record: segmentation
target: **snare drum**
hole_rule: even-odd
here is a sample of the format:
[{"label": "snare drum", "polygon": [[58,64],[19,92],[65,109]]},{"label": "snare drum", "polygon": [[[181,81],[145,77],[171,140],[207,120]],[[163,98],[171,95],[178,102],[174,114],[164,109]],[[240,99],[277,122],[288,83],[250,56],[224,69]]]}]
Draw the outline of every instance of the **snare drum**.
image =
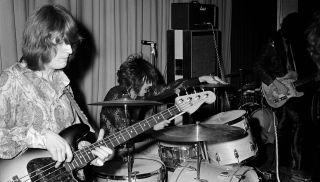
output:
[{"label": "snare drum", "polygon": [[244,137],[233,141],[229,141],[221,143],[213,143],[207,142],[208,155],[210,160],[217,165],[221,165],[221,166],[233,164],[245,163],[250,159],[256,156],[258,149],[256,142],[253,139],[248,121],[246,115],[246,111],[242,110],[234,110],[232,111],[223,112],[213,116],[204,122],[208,124],[226,124],[239,127],[244,129],[249,134]]},{"label": "snare drum", "polygon": [[160,159],[165,165],[169,171],[174,171],[176,167],[180,166],[181,163],[184,162],[197,159],[197,149],[194,143],[187,143],[169,142],[165,142],[161,141],[158,145],[159,147],[158,151]]},{"label": "snare drum", "polygon": [[[166,171],[164,166],[162,162],[160,161],[149,158],[135,158],[132,169],[132,182],[164,182],[166,178]],[[110,161],[106,162],[104,166],[100,167],[94,167],[93,170],[95,178],[95,182],[128,182],[128,166],[126,162],[119,161],[115,160],[116,161]]]},{"label": "snare drum", "polygon": [[[203,181],[212,182],[259,182],[259,178],[257,174],[252,167],[243,166],[229,167],[219,167],[214,165],[207,162],[202,162],[200,166],[200,181],[203,180]],[[169,182],[197,182],[197,163],[195,162],[186,162],[181,164],[181,167],[178,167],[174,172],[169,179]]]}]

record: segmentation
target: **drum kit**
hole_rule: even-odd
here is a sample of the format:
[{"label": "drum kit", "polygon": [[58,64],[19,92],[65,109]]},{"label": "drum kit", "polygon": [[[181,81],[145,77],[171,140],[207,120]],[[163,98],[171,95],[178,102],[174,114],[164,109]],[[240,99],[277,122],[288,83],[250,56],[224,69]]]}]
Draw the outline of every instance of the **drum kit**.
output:
[{"label": "drum kit", "polygon": [[[258,152],[258,148],[252,135],[248,121],[248,116],[245,110],[240,109],[220,113],[208,118],[204,121],[198,122],[191,124],[167,127],[161,130],[154,132],[152,136],[157,142],[157,148],[158,158],[145,156],[146,157],[134,157],[125,161],[113,161],[107,162],[103,167],[93,167],[92,172],[95,176],[94,181],[99,182],[119,181],[150,182],[156,181],[157,182],[187,182],[191,181],[212,182],[224,182],[228,181],[241,182],[259,182],[260,178],[253,167],[245,166],[246,162],[255,158]],[[126,113],[129,107],[136,107],[148,105],[157,105],[162,103],[150,100],[132,100],[126,96],[124,98],[116,100],[93,103],[89,105],[116,107],[124,107]]]}]

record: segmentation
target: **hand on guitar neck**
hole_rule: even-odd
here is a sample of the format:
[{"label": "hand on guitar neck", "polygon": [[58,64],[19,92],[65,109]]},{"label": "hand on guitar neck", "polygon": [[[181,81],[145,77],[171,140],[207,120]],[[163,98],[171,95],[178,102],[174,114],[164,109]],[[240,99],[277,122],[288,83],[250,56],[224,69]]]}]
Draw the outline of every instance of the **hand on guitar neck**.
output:
[{"label": "hand on guitar neck", "polygon": [[295,97],[300,97],[304,95],[304,93],[302,92],[298,92],[295,87],[295,84],[297,76],[296,72],[289,72],[289,73],[282,77],[276,78],[270,85],[266,85],[266,84],[262,82],[262,91],[264,95],[267,102],[271,107],[276,108],[280,107],[287,102],[290,98]]}]

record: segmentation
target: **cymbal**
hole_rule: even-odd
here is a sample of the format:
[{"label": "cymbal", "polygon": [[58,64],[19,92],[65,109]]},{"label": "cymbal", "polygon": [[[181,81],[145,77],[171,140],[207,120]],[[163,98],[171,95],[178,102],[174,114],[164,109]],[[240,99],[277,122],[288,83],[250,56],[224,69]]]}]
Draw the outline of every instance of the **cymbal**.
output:
[{"label": "cymbal", "polygon": [[219,124],[202,124],[196,123],[198,124],[193,124],[178,126],[169,127],[159,131],[154,134],[157,139],[165,141],[180,142],[190,142],[209,141],[215,143],[219,143],[239,139],[244,137],[248,134],[246,131],[239,127],[232,126]]},{"label": "cymbal", "polygon": [[125,106],[123,105],[132,106],[137,106],[154,105],[158,105],[163,103],[155,101],[147,100],[135,100],[126,98],[122,98],[120,99],[107,101],[99,102],[88,104],[89,105],[93,105],[110,106]]}]

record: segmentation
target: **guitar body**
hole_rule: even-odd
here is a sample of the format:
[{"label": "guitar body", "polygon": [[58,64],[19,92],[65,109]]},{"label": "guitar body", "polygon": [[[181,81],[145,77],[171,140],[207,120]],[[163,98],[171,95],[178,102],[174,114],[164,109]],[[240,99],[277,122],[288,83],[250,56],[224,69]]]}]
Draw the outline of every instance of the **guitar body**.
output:
[{"label": "guitar body", "polygon": [[262,82],[262,91],[264,95],[266,100],[269,105],[270,106],[274,108],[278,108],[285,104],[290,98],[295,97],[300,97],[304,95],[304,93],[302,92],[298,92],[296,89],[294,84],[296,80],[291,78],[286,75],[286,76],[280,78],[276,78],[288,88],[288,93],[287,95],[279,94],[277,93],[277,89],[274,85],[274,84],[267,85]]},{"label": "guitar body", "polygon": [[[37,182],[46,182],[50,181],[65,182],[75,182],[77,181],[73,176],[72,172],[68,172],[64,167],[57,169],[54,166],[55,162],[51,158],[50,154],[47,150],[35,149],[28,149],[23,155],[13,159],[9,160],[1,160],[0,163],[1,174],[0,175],[0,181],[3,182],[13,181],[16,182],[24,181]],[[49,168],[45,166],[50,166]]]},{"label": "guitar body", "polygon": [[[48,182],[52,181],[57,182],[77,182],[78,180],[73,176],[73,172],[68,170],[64,167],[55,168],[54,165],[56,162],[52,160],[50,153],[46,150],[40,149],[28,149],[25,153],[13,159],[7,159],[9,160],[1,159],[0,162],[0,171],[1,169],[0,178],[0,182],[26,182],[24,181],[33,182]],[[81,124],[76,124],[65,129],[59,134],[72,146],[76,146],[77,142],[87,135],[89,131],[89,126]]]}]

